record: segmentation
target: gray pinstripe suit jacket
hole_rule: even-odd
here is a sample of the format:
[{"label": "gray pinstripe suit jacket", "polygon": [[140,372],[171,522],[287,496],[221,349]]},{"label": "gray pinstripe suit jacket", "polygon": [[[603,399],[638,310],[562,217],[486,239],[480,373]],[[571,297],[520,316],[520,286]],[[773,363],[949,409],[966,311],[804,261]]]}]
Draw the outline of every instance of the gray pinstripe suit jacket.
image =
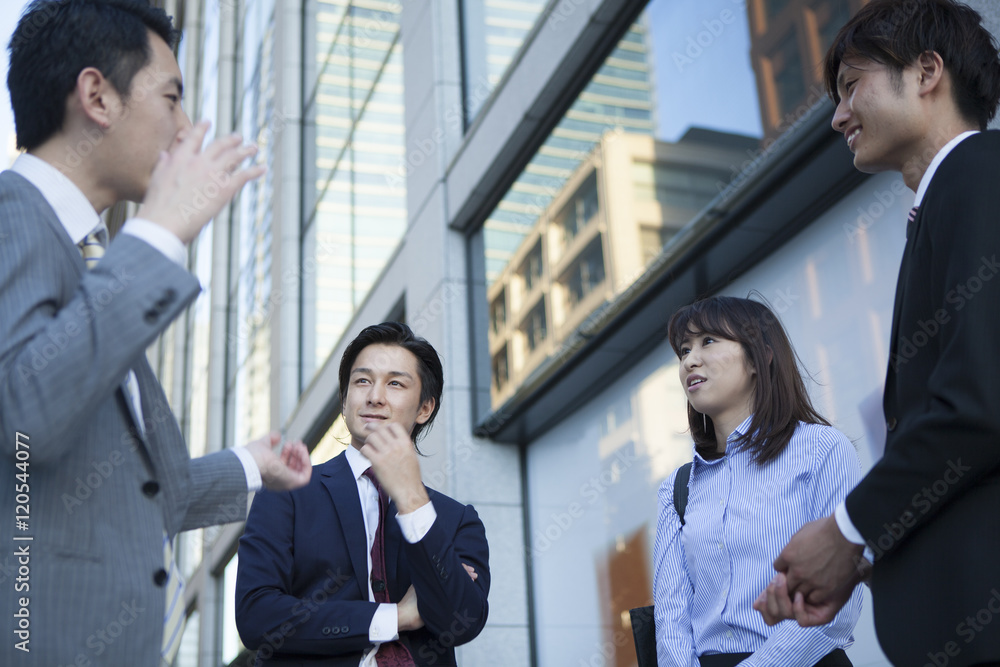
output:
[{"label": "gray pinstripe suit jacket", "polygon": [[[164,605],[162,534],[226,522],[246,515],[246,474],[232,451],[191,459],[163,392],[145,358],[145,349],[199,293],[199,281],[146,243],[128,235],[118,235],[94,270],[87,271],[77,249],[40,192],[18,173],[0,172],[0,665],[110,665],[151,667],[159,662]],[[136,372],[145,422],[143,435],[122,386],[129,367]],[[16,530],[17,494],[27,482],[28,531]],[[27,624],[29,654],[15,647],[26,635],[15,632]],[[33,541],[14,541],[28,535]]]}]

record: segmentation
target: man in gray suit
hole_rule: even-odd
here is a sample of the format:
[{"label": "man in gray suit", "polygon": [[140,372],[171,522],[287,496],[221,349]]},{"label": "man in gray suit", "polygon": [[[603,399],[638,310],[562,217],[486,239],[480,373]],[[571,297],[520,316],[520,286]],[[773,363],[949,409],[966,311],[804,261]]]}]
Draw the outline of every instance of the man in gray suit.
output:
[{"label": "man in gray suit", "polygon": [[[226,522],[246,512],[247,490],[299,488],[311,478],[308,454],[301,442],[289,443],[276,455],[277,433],[242,447],[192,460],[163,392],[146,361],[143,351],[200,292],[198,281],[184,269],[185,247],[246,182],[264,170],[240,165],[255,152],[237,137],[221,138],[202,149],[207,124],[192,126],[181,106],[181,74],[171,49],[176,37],[169,17],[143,0],[35,0],[21,18],[10,43],[9,85],[20,147],[27,150],[0,179],[0,490],[0,665],[99,665],[152,666],[168,660],[180,636],[163,633],[169,610],[184,610],[168,549],[176,532]],[[106,230],[98,214],[121,199],[142,202],[137,214],[104,249]]]}]

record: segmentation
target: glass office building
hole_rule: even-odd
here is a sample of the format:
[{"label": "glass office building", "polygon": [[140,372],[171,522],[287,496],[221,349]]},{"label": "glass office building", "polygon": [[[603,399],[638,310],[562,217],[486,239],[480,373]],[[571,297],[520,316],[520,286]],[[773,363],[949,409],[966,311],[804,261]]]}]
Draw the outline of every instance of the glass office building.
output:
[{"label": "glass office building", "polygon": [[[881,455],[880,403],[895,281],[911,194],[893,173],[868,177],[855,171],[842,137],[829,129],[833,107],[823,94],[817,67],[829,40],[860,0],[163,0],[184,31],[179,53],[190,116],[213,119],[216,134],[237,131],[257,142],[269,171],[217,217],[190,248],[189,263],[205,290],[149,352],[194,455],[242,444],[273,428],[306,441],[318,463],[344,449],[336,369],[347,342],[366,324],[402,319],[439,349],[446,373],[441,413],[421,446],[424,482],[477,508],[487,529],[492,577],[489,624],[477,640],[458,648],[459,665],[474,666],[634,665],[628,608],[650,603],[658,485],[692,454],[675,359],[663,333],[673,310],[699,296],[718,293],[765,298],[781,317],[810,375],[808,386],[817,408],[855,443],[864,470]],[[252,665],[235,629],[233,589],[242,516],[233,510],[233,523],[183,535],[178,555],[187,579],[188,621],[177,666]],[[886,666],[874,636],[868,597],[849,653],[856,666]],[[972,2],[998,28],[1000,11],[982,0]]]}]

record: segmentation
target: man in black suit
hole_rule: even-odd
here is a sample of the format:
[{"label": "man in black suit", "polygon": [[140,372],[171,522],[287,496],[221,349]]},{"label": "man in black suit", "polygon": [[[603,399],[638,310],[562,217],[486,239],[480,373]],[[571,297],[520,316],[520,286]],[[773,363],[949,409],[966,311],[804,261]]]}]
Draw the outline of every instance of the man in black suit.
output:
[{"label": "man in black suit", "polygon": [[[832,516],[808,524],[795,535],[775,562],[778,575],[755,605],[770,623],[794,616],[803,626],[827,623],[870,570],[876,631],[885,654],[897,665],[1000,665],[1000,351],[996,350],[1000,326],[1000,132],[985,132],[1000,99],[1000,64],[997,47],[974,10],[949,0],[872,0],[840,31],[825,60],[826,84],[837,105],[832,127],[845,135],[857,168],[864,172],[899,171],[916,196],[897,285],[884,404],[887,432],[885,454]],[[861,557],[867,546],[874,564]]]},{"label": "man in black suit", "polygon": [[430,426],[440,407],[443,381],[442,365],[434,348],[403,324],[388,322],[365,328],[346,348],[339,371],[341,409],[352,445],[344,453],[316,467],[310,485],[291,493],[263,492],[255,497],[239,547],[239,566],[236,585],[236,624],[245,645],[257,651],[257,663],[271,666],[313,664],[375,667],[389,665],[456,665],[454,646],[469,642],[479,634],[487,620],[490,577],[485,529],[474,509],[426,487],[422,484],[415,440]]}]

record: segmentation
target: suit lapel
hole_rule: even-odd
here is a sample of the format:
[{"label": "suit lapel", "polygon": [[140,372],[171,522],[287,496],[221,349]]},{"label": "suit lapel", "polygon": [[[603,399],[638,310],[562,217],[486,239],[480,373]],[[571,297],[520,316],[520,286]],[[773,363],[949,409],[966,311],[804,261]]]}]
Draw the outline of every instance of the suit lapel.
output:
[{"label": "suit lapel", "polygon": [[343,533],[343,542],[347,547],[352,565],[360,590],[365,593],[368,589],[369,583],[367,544],[367,537],[357,484],[345,454],[342,453],[330,461],[328,465],[321,473],[322,483],[329,493]]}]

